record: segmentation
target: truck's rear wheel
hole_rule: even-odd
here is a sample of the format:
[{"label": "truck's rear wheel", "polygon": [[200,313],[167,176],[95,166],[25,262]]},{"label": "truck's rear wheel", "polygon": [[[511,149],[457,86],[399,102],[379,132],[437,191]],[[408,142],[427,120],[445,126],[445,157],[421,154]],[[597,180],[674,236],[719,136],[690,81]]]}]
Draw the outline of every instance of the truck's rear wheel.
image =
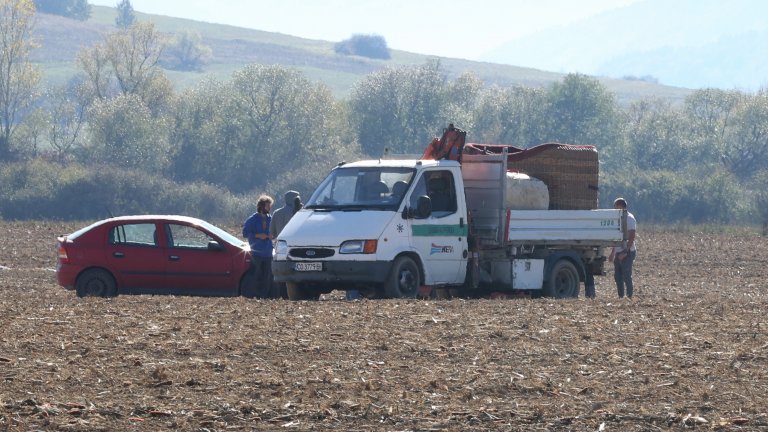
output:
[{"label": "truck's rear wheel", "polygon": [[552,268],[545,289],[545,294],[550,297],[557,298],[565,298],[578,297],[580,281],[578,271],[572,262],[566,259],[559,259]]},{"label": "truck's rear wheel", "polygon": [[384,285],[384,289],[385,293],[388,298],[415,298],[417,294],[421,279],[418,265],[410,258],[406,256],[401,256],[396,259],[392,267],[391,272]]},{"label": "truck's rear wheel", "polygon": [[286,282],[286,290],[288,299],[293,301],[308,300],[318,300],[320,296],[319,292],[310,289],[302,285],[295,282]]}]

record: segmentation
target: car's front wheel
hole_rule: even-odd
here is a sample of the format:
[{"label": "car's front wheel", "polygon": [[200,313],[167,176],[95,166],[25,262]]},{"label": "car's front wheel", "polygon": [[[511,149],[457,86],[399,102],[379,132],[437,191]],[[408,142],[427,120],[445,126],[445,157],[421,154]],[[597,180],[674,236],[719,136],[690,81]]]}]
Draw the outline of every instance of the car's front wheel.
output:
[{"label": "car's front wheel", "polygon": [[415,298],[417,294],[421,278],[418,265],[410,258],[406,256],[400,256],[394,262],[390,274],[384,285],[384,289],[385,293],[388,298]]},{"label": "car's front wheel", "polygon": [[92,296],[105,297],[113,297],[117,295],[117,286],[115,281],[111,274],[107,271],[102,269],[89,269],[84,272],[77,278],[76,285],[76,292],[78,297]]}]

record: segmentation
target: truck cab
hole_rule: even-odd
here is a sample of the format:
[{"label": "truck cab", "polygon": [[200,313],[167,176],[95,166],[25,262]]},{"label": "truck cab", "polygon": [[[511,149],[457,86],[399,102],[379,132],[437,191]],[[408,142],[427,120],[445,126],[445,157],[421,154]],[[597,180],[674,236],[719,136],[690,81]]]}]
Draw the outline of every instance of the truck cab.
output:
[{"label": "truck cab", "polygon": [[277,238],[273,266],[274,281],[286,282],[290,299],[310,299],[333,290],[359,289],[365,297],[415,297],[420,286],[447,286],[464,284],[469,253],[467,208],[460,163],[449,160],[367,160],[336,166],[320,184],[301,210],[295,215]]}]

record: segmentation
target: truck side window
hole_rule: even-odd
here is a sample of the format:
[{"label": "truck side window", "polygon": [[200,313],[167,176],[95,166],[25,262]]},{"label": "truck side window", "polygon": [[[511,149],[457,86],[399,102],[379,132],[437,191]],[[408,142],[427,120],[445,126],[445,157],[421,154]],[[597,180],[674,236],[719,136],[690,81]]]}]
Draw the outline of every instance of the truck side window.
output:
[{"label": "truck side window", "polygon": [[454,184],[452,174],[448,171],[434,171],[425,173],[419,180],[410,199],[410,206],[415,207],[419,196],[426,195],[430,197],[432,204],[432,216],[440,218],[457,212],[457,204]]}]

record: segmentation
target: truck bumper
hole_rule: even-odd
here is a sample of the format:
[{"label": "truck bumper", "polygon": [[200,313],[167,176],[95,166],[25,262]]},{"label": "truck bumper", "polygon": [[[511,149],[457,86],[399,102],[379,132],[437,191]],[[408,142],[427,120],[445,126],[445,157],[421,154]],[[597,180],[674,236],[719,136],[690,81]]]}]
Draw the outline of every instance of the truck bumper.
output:
[{"label": "truck bumper", "polygon": [[277,282],[321,283],[319,284],[330,283],[341,285],[350,285],[378,283],[383,283],[389,274],[392,263],[388,261],[323,261],[323,271],[295,271],[296,261],[272,261],[273,278]]}]

